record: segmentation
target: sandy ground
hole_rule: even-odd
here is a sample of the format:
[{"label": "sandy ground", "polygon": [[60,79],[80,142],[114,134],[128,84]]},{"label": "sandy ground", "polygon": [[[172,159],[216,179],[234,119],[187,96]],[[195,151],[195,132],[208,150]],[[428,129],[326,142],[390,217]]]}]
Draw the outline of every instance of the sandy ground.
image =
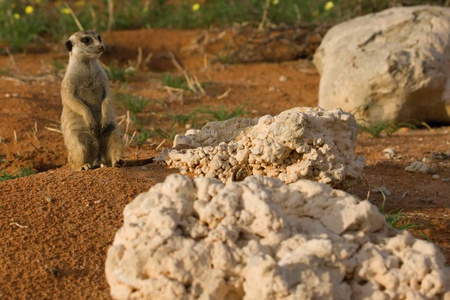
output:
[{"label": "sandy ground", "polygon": [[[38,174],[0,183],[0,299],[109,299],[109,290],[104,274],[104,263],[108,246],[112,243],[116,230],[122,225],[122,211],[126,204],[174,171],[156,164],[141,167],[114,169],[108,168],[76,173],[66,165],[66,153],[61,134],[57,131],[61,109],[59,86],[64,70],[57,66],[68,61],[63,45],[57,45],[52,52],[43,54],[20,54],[0,57],[0,71],[5,70],[0,78],[0,169],[11,173],[25,167],[32,167]],[[209,105],[217,108],[223,105],[230,111],[244,103],[249,117],[273,114],[297,106],[316,106],[319,76],[313,65],[307,60],[297,60],[226,65],[217,61],[217,55],[224,47],[219,44],[200,44],[205,31],[144,30],[140,31],[117,32],[103,36],[110,48],[101,59],[105,64],[132,65],[139,68],[140,72],[130,78],[128,83],[114,82],[111,89],[116,92],[122,89],[129,94],[147,97],[153,101],[138,115],[148,129],[169,129],[172,121],[167,114],[185,114],[202,105]],[[357,153],[365,155],[367,162],[365,170],[366,183],[350,191],[362,199],[375,187],[385,186],[390,192],[386,200],[387,210],[402,209],[405,216],[403,221],[422,225],[413,232],[418,237],[430,240],[439,247],[450,262],[450,157],[438,153],[448,153],[450,148],[450,126],[430,129],[400,130],[391,136],[376,138],[364,133],[359,136]],[[206,94],[201,95],[185,92],[182,99],[170,96],[160,81],[163,72],[179,73],[171,60],[171,52],[181,66],[204,83]],[[126,158],[142,158],[156,155],[165,147],[171,147],[171,142],[159,137],[153,137],[140,147],[131,145],[126,148]],[[438,166],[435,178],[430,174],[410,173],[404,170],[411,162],[428,158]],[[382,152],[386,148],[395,148],[398,153],[395,159],[387,159]],[[383,201],[381,194],[370,193],[369,199],[378,205]],[[125,119],[126,109],[117,103],[118,115]],[[136,129],[131,124],[127,130],[131,136]],[[179,132],[186,130],[177,125],[173,129]],[[142,55],[137,54],[140,46]],[[126,129],[124,121],[121,126]]]}]

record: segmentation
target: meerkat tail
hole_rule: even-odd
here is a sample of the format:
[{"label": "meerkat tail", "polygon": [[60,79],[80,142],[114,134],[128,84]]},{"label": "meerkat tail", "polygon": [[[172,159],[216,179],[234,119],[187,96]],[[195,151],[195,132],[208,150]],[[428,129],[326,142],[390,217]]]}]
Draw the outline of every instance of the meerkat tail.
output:
[{"label": "meerkat tail", "polygon": [[118,167],[128,167],[141,166],[149,164],[153,162],[154,161],[154,157],[151,157],[146,159],[132,160],[120,160],[117,164]]}]

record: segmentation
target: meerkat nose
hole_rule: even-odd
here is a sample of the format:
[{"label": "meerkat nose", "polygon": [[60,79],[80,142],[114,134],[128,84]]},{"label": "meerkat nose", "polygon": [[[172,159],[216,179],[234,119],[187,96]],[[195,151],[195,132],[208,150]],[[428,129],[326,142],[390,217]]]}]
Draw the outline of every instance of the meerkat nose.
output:
[{"label": "meerkat nose", "polygon": [[104,47],[103,46],[99,46],[98,48],[101,53],[104,49]]}]

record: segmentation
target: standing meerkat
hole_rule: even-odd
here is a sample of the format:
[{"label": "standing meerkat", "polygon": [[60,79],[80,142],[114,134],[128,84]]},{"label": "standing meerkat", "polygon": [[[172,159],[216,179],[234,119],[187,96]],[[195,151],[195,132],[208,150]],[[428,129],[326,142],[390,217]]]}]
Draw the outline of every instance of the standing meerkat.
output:
[{"label": "standing meerkat", "polygon": [[63,108],[61,119],[61,127],[68,152],[68,161],[74,170],[85,170],[93,168],[101,164],[113,167],[123,165],[122,158],[124,146],[121,135],[121,131],[116,121],[115,114],[110,97],[110,90],[107,75],[99,63],[98,58],[104,50],[104,45],[100,36],[94,30],[78,31],[69,37],[65,44],[70,56],[69,63],[61,87],[61,92]]}]

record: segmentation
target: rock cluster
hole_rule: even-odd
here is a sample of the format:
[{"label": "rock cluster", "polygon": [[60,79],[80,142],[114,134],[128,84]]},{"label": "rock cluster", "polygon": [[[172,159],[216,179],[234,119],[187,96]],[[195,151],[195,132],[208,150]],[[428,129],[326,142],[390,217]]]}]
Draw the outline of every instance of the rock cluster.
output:
[{"label": "rock cluster", "polygon": [[246,300],[281,299],[450,299],[450,276],[448,268],[443,267],[444,257],[433,244],[413,238],[407,231],[397,231],[387,225],[375,206],[366,201],[361,201],[346,193],[317,182],[302,179],[287,186],[278,179],[253,175],[240,182],[230,182],[224,186],[218,179],[198,178],[194,180],[179,174],[173,174],[132,201],[124,210],[124,225],[116,234],[113,245],[109,248],[106,263],[106,276],[114,299],[242,299]]},{"label": "rock cluster", "polygon": [[450,68],[448,67],[450,59],[450,8],[434,6],[394,7],[378,13],[364,16],[336,25],[328,31],[314,57],[314,62],[321,75],[319,91],[319,106],[329,109],[338,107],[346,111],[357,112],[357,117],[372,124],[384,122],[412,122],[419,121],[445,123],[450,123]]},{"label": "rock cluster", "polygon": [[354,155],[358,130],[356,122],[353,116],[338,109],[326,111],[320,108],[294,108],[283,112],[276,116],[267,115],[257,119],[241,119],[237,118],[221,122],[211,122],[200,130],[189,130],[186,135],[180,135],[175,138],[174,147],[182,145],[193,147],[192,149],[177,150],[173,149],[165,151],[157,159],[163,161],[170,167],[177,168],[183,173],[192,172],[196,175],[219,178],[223,183],[230,179],[238,181],[249,175],[262,175],[279,178],[286,183],[294,182],[302,178],[310,179],[325,183],[335,187],[350,184],[361,177],[365,161],[363,157]]}]

